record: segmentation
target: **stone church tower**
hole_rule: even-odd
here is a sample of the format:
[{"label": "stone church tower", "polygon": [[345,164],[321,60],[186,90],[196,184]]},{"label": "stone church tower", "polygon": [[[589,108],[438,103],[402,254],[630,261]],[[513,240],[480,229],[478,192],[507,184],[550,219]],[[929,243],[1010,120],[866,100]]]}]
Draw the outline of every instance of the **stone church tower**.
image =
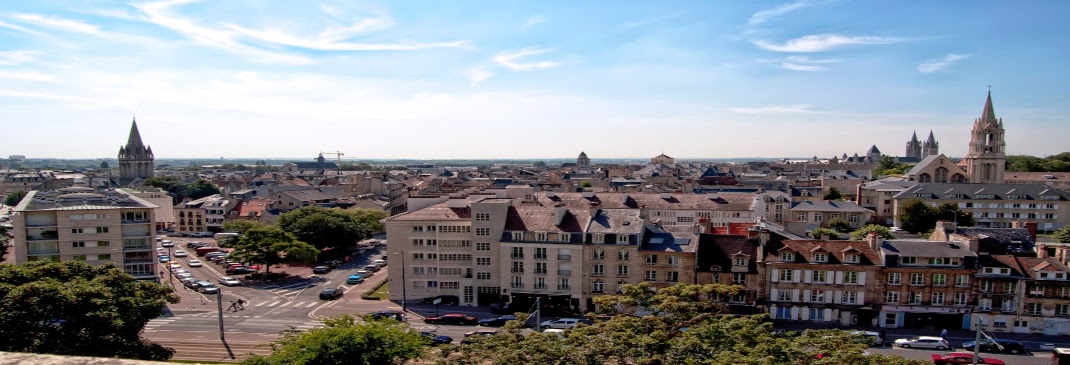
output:
[{"label": "stone church tower", "polygon": [[969,151],[965,159],[968,178],[970,183],[1003,183],[1005,170],[1005,132],[1002,120],[995,117],[990,90],[981,117],[975,120],[971,133],[971,139],[969,145]]},{"label": "stone church tower", "polygon": [[915,131],[912,136],[911,140],[907,142],[905,157],[912,158],[917,158],[919,161],[929,156],[939,154],[939,144],[935,139],[933,132],[931,130],[925,142],[919,141]]},{"label": "stone church tower", "polygon": [[587,155],[583,152],[581,150],[581,152],[577,159],[577,166],[582,167],[586,167],[590,166],[590,160]]},{"label": "stone church tower", "polygon": [[143,144],[135,119],[132,124],[127,144],[120,147],[118,157],[120,176],[120,181],[125,185],[137,179],[146,179],[154,176],[154,157],[151,147],[147,147]]}]

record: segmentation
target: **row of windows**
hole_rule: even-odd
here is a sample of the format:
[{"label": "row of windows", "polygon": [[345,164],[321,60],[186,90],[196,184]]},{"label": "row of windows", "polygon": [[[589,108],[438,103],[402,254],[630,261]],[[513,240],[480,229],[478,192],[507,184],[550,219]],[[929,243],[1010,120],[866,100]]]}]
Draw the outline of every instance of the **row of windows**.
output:
[{"label": "row of windows", "polygon": [[958,204],[960,208],[987,208],[996,209],[1001,208],[1019,209],[1023,208],[1028,209],[1042,209],[1051,210],[1058,209],[1058,204],[1038,204],[1032,203],[1028,204],[1014,203],[1006,203],[1002,204],[996,203],[987,203],[989,204],[982,203],[962,202]]},{"label": "row of windows", "polygon": [[80,220],[104,220],[108,219],[108,215],[99,213],[90,213],[86,214],[72,214],[68,215],[68,219],[73,221]]},{"label": "row of windows", "polygon": [[[926,274],[922,273],[910,273],[908,285],[918,286],[927,285],[926,278]],[[931,281],[928,282],[928,285],[937,286],[947,286],[948,274],[937,273],[931,275]],[[888,273],[887,279],[888,277],[887,283],[891,285],[899,285],[903,284],[903,273]],[[955,276],[955,286],[964,287],[970,285],[970,274],[961,274]]]},{"label": "row of windows", "polygon": [[89,242],[88,244],[84,241],[75,241],[70,243],[72,248],[96,247],[110,247],[110,241],[103,241]]},{"label": "row of windows", "polygon": [[438,231],[441,233],[471,233],[471,226],[465,226],[439,226]]},{"label": "row of windows", "polygon": [[[103,233],[108,233],[109,231],[109,227],[96,227],[88,230],[88,232]],[[72,228],[70,232],[72,233],[70,234],[82,234],[87,232],[86,228]]]},{"label": "row of windows", "polygon": [[[924,292],[916,291],[906,292],[901,298],[901,292],[897,291],[887,291],[885,298],[885,302],[891,304],[897,304],[902,303],[914,305],[918,305],[923,304],[924,298]],[[943,292],[933,292],[930,296],[930,305],[941,305],[950,304],[946,302],[947,294]],[[961,306],[968,305],[969,293],[961,292],[956,292],[950,305]]]},{"label": "row of windows", "polygon": [[[605,276],[605,265],[601,264],[593,264],[592,267],[592,276]],[[627,276],[629,273],[629,265],[617,265],[617,276]]]},{"label": "row of windows", "polygon": [[[843,261],[845,263],[859,263],[861,255],[857,254],[844,254]],[[821,263],[828,262],[828,258],[829,258],[827,253],[814,253],[813,256],[813,262]],[[780,261],[786,261],[791,262],[795,261],[795,252],[782,252],[780,255]]]},{"label": "row of windows", "polygon": [[[671,266],[679,266],[679,257],[675,256],[665,256],[665,264]],[[651,265],[658,265],[658,255],[646,255],[646,264]]]}]

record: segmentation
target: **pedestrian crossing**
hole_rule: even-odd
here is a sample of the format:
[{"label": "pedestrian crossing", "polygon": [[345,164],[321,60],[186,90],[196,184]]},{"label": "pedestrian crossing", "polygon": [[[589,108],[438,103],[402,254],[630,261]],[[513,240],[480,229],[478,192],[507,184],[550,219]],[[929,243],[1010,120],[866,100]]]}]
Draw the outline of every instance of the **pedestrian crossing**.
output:
[{"label": "pedestrian crossing", "polygon": [[[271,308],[311,308],[324,303],[321,301],[286,301],[276,300],[274,301],[263,301],[253,304],[255,303],[246,304],[246,309],[259,307],[264,309]],[[245,318],[255,316],[253,315],[246,315],[244,311],[235,312],[227,311],[224,313],[224,317],[237,318]],[[193,317],[202,317],[209,316],[213,317],[217,315],[217,312],[213,311],[207,311],[209,312],[193,313],[180,316]]]},{"label": "pedestrian crossing", "polygon": [[300,282],[282,285],[270,285],[262,287],[261,289],[267,290],[277,296],[288,300],[292,300],[304,290],[315,285],[307,281],[302,281]]},{"label": "pedestrian crossing", "polygon": [[168,324],[176,320],[176,318],[172,317],[166,318],[158,318],[151,320],[144,326],[144,330],[148,331],[149,330],[154,330],[161,326]]}]

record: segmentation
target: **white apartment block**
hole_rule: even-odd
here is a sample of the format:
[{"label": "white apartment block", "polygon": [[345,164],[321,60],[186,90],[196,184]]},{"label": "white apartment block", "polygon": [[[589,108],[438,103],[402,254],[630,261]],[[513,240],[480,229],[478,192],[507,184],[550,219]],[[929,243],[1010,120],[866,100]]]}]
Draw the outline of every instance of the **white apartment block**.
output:
[{"label": "white apartment block", "polygon": [[72,187],[53,191],[32,191],[14,208],[15,214],[13,218],[14,232],[13,263],[18,264],[36,261],[83,261],[96,265],[112,263],[140,279],[156,279],[156,259],[153,242],[155,236],[154,211],[157,206],[122,190],[100,190],[84,187]]}]

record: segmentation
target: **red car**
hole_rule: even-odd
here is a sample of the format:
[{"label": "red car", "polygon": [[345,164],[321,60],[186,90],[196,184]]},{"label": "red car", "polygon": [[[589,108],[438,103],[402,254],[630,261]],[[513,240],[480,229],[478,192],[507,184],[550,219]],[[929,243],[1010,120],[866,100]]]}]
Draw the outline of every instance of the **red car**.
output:
[{"label": "red car", "polygon": [[[932,354],[932,363],[936,365],[948,365],[973,364],[974,357],[972,353],[958,352],[951,352],[953,353],[941,354]],[[979,358],[978,364],[995,365],[1006,365],[1004,361],[992,358]]]},{"label": "red car", "polygon": [[474,325],[478,323],[478,318],[474,316],[461,314],[445,314],[437,317],[427,317],[424,319],[425,323],[434,324],[455,324]]}]

